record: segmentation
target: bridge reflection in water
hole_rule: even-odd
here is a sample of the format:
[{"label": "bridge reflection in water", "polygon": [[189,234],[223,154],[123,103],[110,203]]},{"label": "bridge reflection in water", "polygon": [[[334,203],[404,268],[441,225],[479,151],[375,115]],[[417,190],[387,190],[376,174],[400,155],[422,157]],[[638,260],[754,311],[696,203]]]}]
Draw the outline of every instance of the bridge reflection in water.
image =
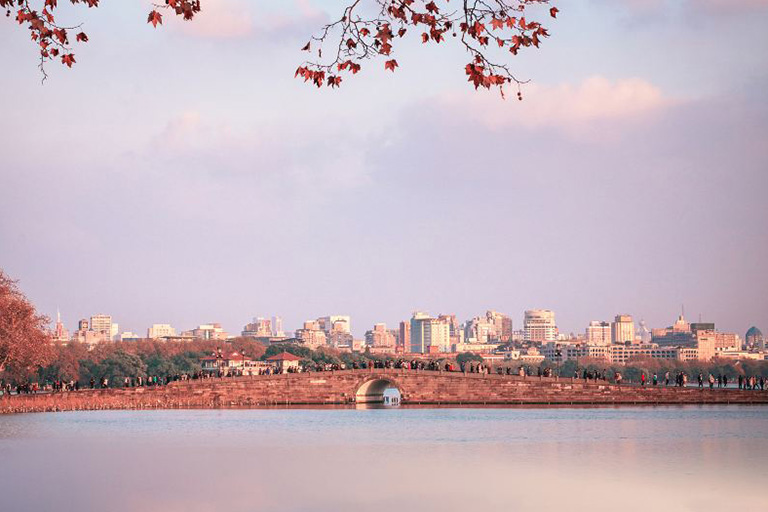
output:
[{"label": "bridge reflection in water", "polygon": [[389,407],[395,406],[399,406],[401,401],[401,393],[397,386],[391,381],[386,379],[376,378],[364,382],[358,389],[355,396],[355,400],[356,404],[365,405],[373,405]]}]

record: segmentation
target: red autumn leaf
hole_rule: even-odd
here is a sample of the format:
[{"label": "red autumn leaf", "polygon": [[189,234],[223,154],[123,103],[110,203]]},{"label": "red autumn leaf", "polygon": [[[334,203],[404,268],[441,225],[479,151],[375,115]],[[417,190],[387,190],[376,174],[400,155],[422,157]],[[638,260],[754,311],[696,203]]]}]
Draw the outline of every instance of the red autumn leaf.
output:
[{"label": "red autumn leaf", "polygon": [[68,54],[62,55],[61,59],[62,63],[66,65],[71,68],[72,64],[76,62],[73,54],[69,53],[71,54]]},{"label": "red autumn leaf", "polygon": [[303,47],[302,47],[301,51],[310,51],[311,43],[311,41],[310,41]]},{"label": "red autumn leaf", "polygon": [[148,23],[152,23],[155,28],[158,24],[162,24],[162,15],[158,12],[154,10],[149,13],[147,24]]},{"label": "red autumn leaf", "polygon": [[394,59],[390,60],[385,62],[385,70],[389,69],[393,72],[394,72],[396,67],[398,67],[398,62]]},{"label": "red autumn leaf", "polygon": [[556,18],[559,11],[560,10],[556,7],[552,7],[550,10],[550,14],[552,18]]},{"label": "red autumn leaf", "polygon": [[422,36],[422,41],[423,43],[427,43],[429,40],[429,34],[425,33],[423,33]]},{"label": "red autumn leaf", "polygon": [[500,19],[494,18],[491,22],[492,27],[494,30],[503,28],[504,24],[504,21]]},{"label": "red autumn leaf", "polygon": [[76,40],[79,42],[88,42],[88,36],[83,32],[81,32],[76,35]]}]

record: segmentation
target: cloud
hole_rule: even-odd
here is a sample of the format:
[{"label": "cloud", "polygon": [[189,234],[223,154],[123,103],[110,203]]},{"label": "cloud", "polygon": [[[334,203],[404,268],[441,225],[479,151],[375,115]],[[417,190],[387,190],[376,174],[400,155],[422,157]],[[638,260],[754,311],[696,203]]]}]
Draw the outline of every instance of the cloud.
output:
[{"label": "cloud", "polygon": [[261,8],[254,8],[251,3],[241,0],[205,0],[199,13],[189,22],[177,24],[179,31],[187,36],[211,39],[233,39],[253,37],[264,37],[268,39],[283,39],[309,35],[314,32],[328,19],[324,11],[315,8],[306,0],[295,0],[287,3],[278,12],[271,12]]},{"label": "cloud", "polygon": [[554,127],[570,129],[597,122],[631,122],[652,116],[675,102],[653,84],[637,77],[612,81],[602,76],[593,76],[576,85],[566,83],[555,85],[530,85],[523,88],[524,101],[518,102],[515,98],[502,101],[496,95],[479,93],[468,99],[465,95],[447,95],[436,100],[450,110],[463,110],[463,115],[489,128],[504,129],[515,127],[537,128],[542,127]]},{"label": "cloud", "polygon": [[200,11],[193,20],[180,25],[180,30],[187,35],[209,38],[238,38],[250,35],[254,29],[253,17],[247,4],[242,0],[205,0]]}]

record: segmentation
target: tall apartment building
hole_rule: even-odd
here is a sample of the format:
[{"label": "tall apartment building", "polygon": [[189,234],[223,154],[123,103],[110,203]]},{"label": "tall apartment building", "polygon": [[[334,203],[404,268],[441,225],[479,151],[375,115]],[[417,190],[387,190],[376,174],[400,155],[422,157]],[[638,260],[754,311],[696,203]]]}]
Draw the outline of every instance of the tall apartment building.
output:
[{"label": "tall apartment building", "polygon": [[245,325],[241,334],[243,337],[271,337],[273,332],[271,320],[267,318],[258,317],[254,318],[252,322]]},{"label": "tall apartment building", "polygon": [[98,314],[90,317],[90,330],[100,334],[105,341],[117,339],[119,329],[118,323],[113,323],[111,315]]},{"label": "tall apartment building", "polygon": [[613,343],[622,344],[630,343],[631,344],[636,343],[635,338],[635,328],[633,319],[631,315],[617,315],[611,325],[611,339]]},{"label": "tall apartment building", "polygon": [[309,321],[304,322],[302,329],[296,330],[295,335],[296,339],[309,348],[314,349],[327,344],[327,339],[326,332],[322,329],[321,329],[318,321]]},{"label": "tall apartment building", "polygon": [[410,322],[411,352],[416,353],[437,353],[450,351],[450,323],[444,319],[433,318],[423,312],[415,312]]},{"label": "tall apartment building", "polygon": [[338,332],[351,333],[351,319],[349,316],[337,315],[332,315],[319,318],[317,320],[320,329],[328,333],[335,331]]},{"label": "tall apartment building", "polygon": [[526,310],[524,316],[524,341],[528,342],[543,343],[557,340],[558,335],[558,331],[555,320],[555,313],[550,310],[538,310]]},{"label": "tall apartment building", "polygon": [[166,337],[172,337],[176,336],[176,329],[169,324],[154,324],[147,329],[147,339],[158,339]]},{"label": "tall apartment building", "polygon": [[183,332],[182,336],[190,336],[197,339],[208,340],[226,340],[228,337],[228,333],[224,331],[219,323],[211,323],[209,324],[202,324],[192,330]]},{"label": "tall apartment building", "polygon": [[744,348],[749,351],[760,351],[765,350],[766,346],[764,337],[762,332],[757,327],[753,326],[747,332],[745,336],[744,344]]},{"label": "tall apartment building", "polygon": [[508,316],[493,310],[488,310],[486,313],[486,318],[487,322],[493,325],[492,340],[506,343],[511,341],[512,331],[512,319]]},{"label": "tall apartment building", "polygon": [[606,346],[611,344],[612,340],[612,331],[611,326],[608,322],[600,321],[591,321],[589,325],[586,327],[585,336],[586,344],[594,346]]},{"label": "tall apartment building", "polygon": [[410,331],[411,323],[406,321],[401,321],[399,325],[398,345],[403,352],[409,352],[411,347],[411,342]]},{"label": "tall apartment building", "polygon": [[273,320],[273,336],[278,337],[284,337],[285,333],[283,329],[283,319],[279,316],[275,316]]},{"label": "tall apartment building", "polygon": [[376,348],[389,348],[394,349],[396,340],[394,334],[389,330],[387,328],[385,323],[376,323],[372,330],[367,331],[365,337],[366,341],[366,345]]}]

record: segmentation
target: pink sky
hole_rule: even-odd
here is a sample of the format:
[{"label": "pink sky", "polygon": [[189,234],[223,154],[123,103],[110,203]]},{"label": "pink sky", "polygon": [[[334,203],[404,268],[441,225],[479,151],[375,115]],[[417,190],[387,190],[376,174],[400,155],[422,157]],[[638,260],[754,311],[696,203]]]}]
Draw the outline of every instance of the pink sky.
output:
[{"label": "pink sky", "polygon": [[606,320],[626,311],[656,327],[671,324],[680,308],[742,335],[752,325],[768,329],[768,207],[764,196],[768,179],[768,106],[763,96],[768,83],[768,1],[664,0],[648,2],[594,0],[564,5],[542,49],[514,59],[515,72],[534,81],[523,89],[524,101],[501,101],[496,93],[476,92],[464,83],[465,54],[457,47],[425,48],[418,42],[401,46],[396,56],[401,67],[393,76],[374,64],[336,91],[317,91],[292,78],[309,33],[337,14],[338,2],[307,0],[289,2],[213,0],[195,23],[168,19],[162,30],[146,25],[146,3],[106,3],[97,9],[73,11],[86,25],[91,41],[77,53],[78,65],[70,71],[54,66],[42,87],[28,35],[8,20],[0,24],[0,57],[4,63],[0,155],[0,264],[48,315],[60,308],[68,325],[97,312],[111,313],[123,328],[142,332],[150,323],[169,322],[181,329],[216,320],[235,333],[253,316],[283,315],[289,330],[307,318],[350,313],[357,336],[379,320],[393,325],[417,309],[469,318],[490,308],[511,314],[519,327],[524,308],[554,308],[563,331],[581,331],[590,320]]}]

